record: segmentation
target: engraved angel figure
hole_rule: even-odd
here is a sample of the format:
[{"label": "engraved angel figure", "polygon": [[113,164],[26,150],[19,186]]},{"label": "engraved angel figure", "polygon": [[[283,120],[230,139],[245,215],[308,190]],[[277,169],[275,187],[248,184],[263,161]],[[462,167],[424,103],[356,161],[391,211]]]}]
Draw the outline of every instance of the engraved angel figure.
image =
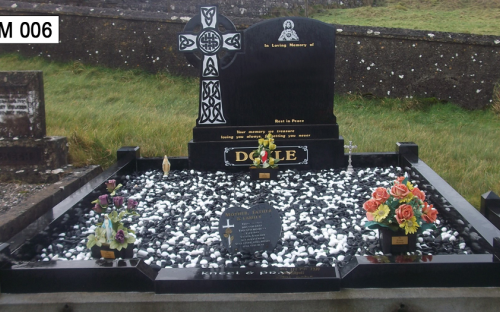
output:
[{"label": "engraved angel figure", "polygon": [[294,24],[292,20],[286,20],[283,25],[284,29],[281,34],[278,40],[279,41],[298,41],[299,39],[298,35],[297,34],[293,28],[294,28]]}]

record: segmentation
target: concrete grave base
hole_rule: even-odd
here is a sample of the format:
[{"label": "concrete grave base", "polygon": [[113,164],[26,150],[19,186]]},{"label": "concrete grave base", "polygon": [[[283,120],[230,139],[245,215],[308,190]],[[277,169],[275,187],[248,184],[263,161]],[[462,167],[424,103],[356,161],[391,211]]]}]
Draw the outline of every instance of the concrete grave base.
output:
[{"label": "concrete grave base", "polygon": [[9,242],[12,237],[63,200],[71,194],[83,186],[103,171],[100,166],[91,166],[83,168],[66,168],[60,181],[49,186],[45,189],[29,198],[29,201],[15,207],[12,207],[9,211],[2,215],[0,222],[0,241],[5,242]]},{"label": "concrete grave base", "polygon": [[58,181],[60,178],[57,171],[53,171],[67,165],[68,152],[67,137],[54,136],[37,139],[30,138],[8,139],[0,139],[0,181],[4,182],[15,181],[22,181],[28,183],[52,183]]},{"label": "concrete grave base", "polygon": [[302,293],[290,293],[276,294],[268,293],[232,294],[164,294],[124,292],[120,293],[50,293],[28,294],[0,294],[0,310],[7,312],[27,311],[35,308],[38,312],[51,311],[106,311],[110,312],[145,311],[204,311],[208,312],[241,311],[272,311],[276,312],[309,311],[413,311],[497,311],[500,303],[500,288],[477,288],[465,287],[463,288],[393,288],[343,289],[338,292]]}]

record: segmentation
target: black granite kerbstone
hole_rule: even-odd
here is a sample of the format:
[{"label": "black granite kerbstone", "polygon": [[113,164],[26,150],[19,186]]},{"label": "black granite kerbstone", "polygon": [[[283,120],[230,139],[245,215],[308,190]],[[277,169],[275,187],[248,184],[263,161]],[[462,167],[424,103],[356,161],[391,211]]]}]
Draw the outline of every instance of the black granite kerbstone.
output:
[{"label": "black granite kerbstone", "polygon": [[32,262],[16,265],[9,269],[0,270],[0,276],[2,292],[7,293],[74,292],[135,291],[154,291],[154,283],[157,273],[142,261],[136,260],[121,260],[117,261],[105,260],[79,261],[74,262],[66,261]]},{"label": "black granite kerbstone", "polygon": [[391,256],[356,257],[347,265],[339,269],[342,277],[341,288],[389,288],[412,287],[483,287],[499,285],[498,276],[500,276],[500,263],[493,260],[494,255],[487,254],[479,255],[453,255],[421,256],[413,255]]},{"label": "black granite kerbstone", "polygon": [[[412,182],[429,190],[428,196],[435,202],[435,206],[439,211],[438,219],[440,223],[437,232],[419,236],[422,255],[418,254],[394,258],[376,255],[369,259],[370,251],[377,252],[378,242],[370,239],[360,242],[358,237],[370,234],[371,231],[363,229],[347,239],[348,251],[340,250],[338,254],[328,254],[315,257],[303,257],[307,260],[295,261],[295,268],[311,268],[312,263],[321,264],[320,269],[325,268],[326,260],[340,270],[345,281],[341,287],[399,287],[403,284],[407,287],[444,285],[453,286],[498,286],[498,278],[484,278],[487,274],[498,276],[498,256],[487,253],[493,251],[488,238],[498,236],[498,230],[490,230],[492,225],[484,224],[485,220],[478,212],[472,213],[453,198],[447,197],[451,192],[441,184],[445,182],[433,177],[434,173],[419,161],[418,165],[403,164],[409,176],[419,176],[421,180]],[[187,172],[181,170],[181,176],[171,178],[177,183],[171,194],[178,196],[185,201],[181,209],[187,209],[190,204],[187,189],[193,188],[200,192],[198,179],[206,175],[215,181],[206,185],[223,194],[220,199],[212,204],[207,204],[207,208],[214,214],[216,205],[230,205],[231,200],[223,198],[233,193],[241,185],[237,175],[226,178],[226,174],[193,171]],[[277,269],[271,266],[277,262],[264,253],[229,255],[225,247],[218,250],[206,246],[201,252],[199,261],[208,260],[212,253],[220,253],[221,260],[216,261],[226,266],[215,269],[203,269],[207,272],[219,272],[230,269],[251,269],[264,270]],[[183,266],[182,262],[174,263],[174,261],[187,261],[190,256],[185,246],[177,246],[172,250],[177,256],[161,262],[161,267],[165,264],[171,265],[173,274],[167,284],[171,289],[190,282],[185,280],[175,280],[174,275],[181,276],[190,270],[203,270],[198,262],[195,269],[172,269]],[[120,181],[128,181],[131,185],[148,183],[159,180],[160,173],[156,174],[152,171],[144,173],[148,179],[132,172],[138,166],[134,161],[131,165],[121,165],[123,169],[116,177]],[[300,179],[299,171],[295,171],[293,175],[287,175],[283,182],[294,183],[297,190],[307,191],[308,183],[324,179],[315,175],[324,171],[307,173],[304,179]],[[337,228],[339,234],[349,233],[350,229],[340,227],[343,218],[347,220],[350,214],[338,208],[329,219],[316,221],[320,224],[328,224]],[[308,234],[302,230],[302,234],[297,233],[297,238],[307,242],[313,248],[318,248],[321,238],[314,236],[319,232],[311,230]],[[60,217],[57,222],[58,226],[66,223],[71,230],[71,213],[58,211],[53,214]],[[266,188],[258,190],[256,196],[268,196],[273,200],[288,198]],[[322,203],[313,197],[307,203],[307,198],[300,199],[300,204],[291,204],[290,208],[299,209],[300,205],[318,205]],[[45,236],[54,238],[65,243],[73,242],[72,233],[64,238],[53,236],[54,232],[48,227]],[[159,245],[153,234],[149,232],[142,237],[144,241],[149,240],[144,247]],[[280,240],[275,249],[276,253],[291,247],[290,240]],[[148,203],[148,198],[153,199],[158,188],[153,187],[140,196]],[[354,187],[350,183],[341,188],[336,188],[332,193],[343,197],[347,186]],[[468,242],[476,243],[482,255],[471,255],[472,251]],[[240,288],[252,284],[252,289],[246,292],[260,292],[259,284],[243,283]],[[184,188],[184,182],[190,173],[197,177]],[[353,251],[357,248],[366,251],[365,256],[358,256]],[[258,263],[267,257],[269,265],[266,269]],[[171,224],[182,228],[178,218],[172,218]],[[164,224],[152,219],[155,229],[161,228]],[[56,261],[67,265],[77,264],[81,261]],[[310,209],[308,216],[316,218],[315,209]],[[442,233],[451,233],[456,239],[452,242],[450,236],[437,234]],[[37,246],[32,243],[31,248],[35,251],[46,246]],[[301,288],[301,283],[297,282],[290,291]],[[202,218],[204,226],[210,226],[210,220]],[[220,186],[215,178],[222,178],[224,182]],[[89,195],[91,199],[100,193],[96,191]],[[155,169],[161,165],[161,159],[157,159]],[[340,203],[339,208],[346,208],[346,203]],[[335,262],[330,261],[330,257],[339,257]],[[182,287],[183,291],[192,292],[188,287]],[[305,226],[307,222],[298,222],[298,226]],[[498,255],[498,243],[496,245],[494,254]],[[225,288],[223,280],[217,287]],[[164,209],[171,214],[176,209]],[[459,227],[454,234],[452,225]],[[0,275],[2,286],[4,282],[4,275]],[[449,220],[448,216],[455,216],[456,220]],[[447,284],[446,279],[452,280],[451,285]],[[463,252],[463,255],[453,255],[457,252]],[[196,235],[203,234],[200,228]],[[323,287],[330,287],[326,281]],[[78,220],[86,220],[81,215]],[[425,277],[431,274],[432,280]],[[167,269],[161,268],[160,274]],[[363,175],[361,170],[355,173]],[[231,263],[226,263],[227,259],[231,259]],[[190,287],[197,287],[193,282]],[[359,184],[358,190],[364,188]],[[157,270],[159,265],[153,265]],[[247,268],[239,267],[244,264]],[[216,245],[221,241],[214,241]],[[390,261],[385,263],[386,257]]]},{"label": "black granite kerbstone", "polygon": [[156,293],[236,293],[261,292],[274,293],[297,292],[336,291],[340,291],[340,276],[336,268],[318,267],[305,267],[301,268],[246,268],[234,269],[230,268],[222,269],[165,269],[161,270],[156,280]]}]

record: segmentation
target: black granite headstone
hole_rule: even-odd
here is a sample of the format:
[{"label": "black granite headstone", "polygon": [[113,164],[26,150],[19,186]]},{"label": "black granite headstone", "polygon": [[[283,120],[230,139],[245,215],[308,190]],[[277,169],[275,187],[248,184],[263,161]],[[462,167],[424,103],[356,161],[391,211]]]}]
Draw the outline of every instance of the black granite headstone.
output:
[{"label": "black granite headstone", "polygon": [[253,206],[249,209],[238,207],[226,209],[221,216],[219,222],[219,231],[222,243],[226,249],[233,253],[239,252],[272,251],[280,238],[282,225],[278,211],[268,204],[263,203]]},{"label": "black granite headstone", "polygon": [[199,113],[196,126],[193,130],[193,139],[189,144],[189,157],[190,167],[196,169],[229,169],[233,167],[252,165],[252,160],[248,152],[257,147],[257,139],[270,132],[277,142],[281,168],[316,169],[339,167],[344,165],[343,137],[339,136],[338,126],[333,112],[335,47],[335,27],[312,19],[297,17],[276,18],[258,23],[241,32],[236,31],[234,26],[228,19],[217,12],[217,6],[202,6],[199,14],[188,22],[183,33],[179,34],[179,51],[185,53],[189,61],[200,68],[200,90]]}]

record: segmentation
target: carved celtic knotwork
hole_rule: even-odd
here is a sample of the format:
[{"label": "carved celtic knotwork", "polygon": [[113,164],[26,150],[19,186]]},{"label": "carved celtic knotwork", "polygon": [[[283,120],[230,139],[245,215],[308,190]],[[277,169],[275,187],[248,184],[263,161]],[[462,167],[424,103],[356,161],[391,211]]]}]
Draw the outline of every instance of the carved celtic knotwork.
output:
[{"label": "carved celtic knotwork", "polygon": [[236,49],[240,49],[241,47],[241,34],[238,33],[231,36],[228,36],[224,41],[225,45],[223,46],[226,48],[232,49],[230,48]]},{"label": "carved celtic knotwork", "polygon": [[206,80],[202,82],[202,89],[201,96],[202,106],[200,114],[199,124],[210,123],[224,123],[226,122],[223,115],[222,108],[221,98],[220,83],[218,80]]},{"label": "carved celtic knotwork", "polygon": [[192,47],[195,43],[195,41],[185,36],[181,35],[179,37],[179,46],[180,50],[185,50],[190,47]]},{"label": "carved celtic knotwork", "polygon": [[207,57],[206,60],[203,65],[203,71],[202,76],[205,77],[215,77],[219,76],[218,68],[217,63],[217,59],[214,57]]},{"label": "carved celtic knotwork", "polygon": [[214,19],[215,14],[216,16],[216,7],[202,7],[201,9],[201,13],[203,17],[203,21],[207,28],[208,27],[213,27]]},{"label": "carved celtic knotwork", "polygon": [[[191,60],[198,60],[202,61],[201,66],[199,116],[197,122],[198,125],[205,125],[226,123],[222,104],[221,89],[221,85],[219,80],[213,80],[219,78],[221,65],[229,64],[228,60],[234,56],[235,51],[242,51],[242,34],[236,31],[234,24],[225,17],[217,13],[217,6],[200,6],[200,14],[194,17],[189,21],[184,30],[185,34],[179,34],[179,51],[184,52],[192,52],[186,56]],[[219,52],[225,48],[224,56],[219,60]],[[219,25],[222,25],[226,30],[224,34],[219,31]],[[194,52],[198,51],[202,53],[202,59]],[[193,33],[201,26],[201,31],[197,34]]]},{"label": "carved celtic knotwork", "polygon": [[202,31],[198,37],[198,46],[201,51],[205,54],[214,54],[220,49],[222,40],[221,36],[214,30],[213,29],[210,29]]}]

